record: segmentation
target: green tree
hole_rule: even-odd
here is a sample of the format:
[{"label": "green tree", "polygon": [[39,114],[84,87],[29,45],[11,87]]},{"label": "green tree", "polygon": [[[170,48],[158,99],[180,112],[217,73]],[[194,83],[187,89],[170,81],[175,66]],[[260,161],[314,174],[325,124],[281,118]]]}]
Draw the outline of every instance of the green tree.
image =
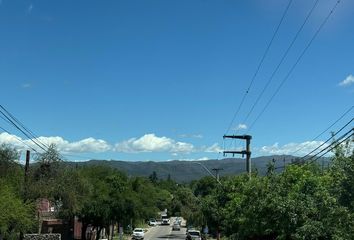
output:
[{"label": "green tree", "polygon": [[0,228],[0,235],[5,239],[18,239],[20,232],[30,232],[32,231],[36,221],[35,222],[34,205],[28,202],[24,203],[20,196],[19,197],[19,192],[12,188],[11,186],[7,185],[6,180],[0,179]]},{"label": "green tree", "polygon": [[0,179],[6,179],[6,182],[16,189],[18,192],[22,191],[22,185],[24,177],[23,169],[19,163],[18,162],[20,155],[18,151],[14,148],[12,148],[8,145],[4,144],[0,145]]},{"label": "green tree", "polygon": [[200,199],[196,197],[191,189],[187,187],[182,187],[182,186],[177,189],[173,196],[172,205],[172,214],[175,215],[179,215],[185,218],[186,219],[188,224],[195,226],[202,226],[204,221],[203,220],[203,216],[201,210]]},{"label": "green tree", "polygon": [[17,239],[21,231],[23,232],[32,230],[34,222],[34,211],[33,204],[24,202],[22,198],[23,197],[22,190],[24,178],[23,170],[18,162],[19,156],[19,152],[15,149],[7,145],[1,145],[0,148],[0,239],[1,235],[5,239]]},{"label": "green tree", "polygon": [[158,180],[157,174],[156,171],[152,171],[154,172],[149,176],[150,181],[154,184],[156,184]]},{"label": "green tree", "polygon": [[331,177],[327,174],[322,174],[319,167],[315,165],[302,166],[294,165],[289,167],[282,173],[278,175],[271,174],[265,177],[254,177],[249,181],[241,177],[237,177],[231,180],[227,185],[234,190],[229,193],[230,201],[226,204],[225,213],[226,218],[224,224],[226,233],[234,239],[344,239],[350,239],[352,236],[353,219],[349,210],[339,204],[335,196],[331,195],[330,188]]}]

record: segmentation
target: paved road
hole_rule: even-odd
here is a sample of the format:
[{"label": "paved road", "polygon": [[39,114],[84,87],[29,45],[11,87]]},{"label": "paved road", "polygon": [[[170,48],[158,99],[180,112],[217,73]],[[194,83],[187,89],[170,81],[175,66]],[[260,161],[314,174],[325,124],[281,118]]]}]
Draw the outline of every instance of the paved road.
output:
[{"label": "paved road", "polygon": [[172,226],[156,226],[151,228],[150,228],[148,232],[145,233],[145,237],[144,240],[161,240],[165,239],[174,240],[181,240],[185,239],[186,235],[186,228],[183,228],[182,226],[181,230],[177,231],[172,231]]}]

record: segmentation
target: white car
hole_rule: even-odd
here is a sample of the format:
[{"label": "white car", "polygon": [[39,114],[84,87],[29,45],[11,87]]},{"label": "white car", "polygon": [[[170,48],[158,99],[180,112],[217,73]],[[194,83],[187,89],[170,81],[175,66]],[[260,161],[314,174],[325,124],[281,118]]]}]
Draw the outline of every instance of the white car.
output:
[{"label": "white car", "polygon": [[180,229],[180,225],[177,221],[173,223],[172,228],[173,231],[177,230],[178,232]]},{"label": "white car", "polygon": [[192,229],[191,229],[187,231],[187,235],[186,239],[189,240],[189,239],[196,240],[201,240],[201,235],[200,231]]},{"label": "white car", "polygon": [[144,238],[144,229],[140,228],[135,228],[133,231],[132,235],[132,239],[135,240],[135,239],[138,240],[143,240]]},{"label": "white car", "polygon": [[157,221],[155,219],[151,218],[148,223],[150,227],[151,226],[156,226],[157,225]]}]

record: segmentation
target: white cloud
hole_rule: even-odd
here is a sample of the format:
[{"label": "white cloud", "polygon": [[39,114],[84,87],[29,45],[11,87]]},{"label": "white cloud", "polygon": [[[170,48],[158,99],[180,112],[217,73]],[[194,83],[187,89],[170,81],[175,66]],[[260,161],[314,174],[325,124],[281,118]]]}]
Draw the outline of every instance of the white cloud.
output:
[{"label": "white cloud", "polygon": [[75,142],[69,143],[63,151],[72,152],[105,152],[110,150],[111,148],[111,146],[105,141],[101,139],[95,139],[91,137]]},{"label": "white cloud", "polygon": [[[264,146],[260,148],[255,148],[256,151],[261,155],[289,155],[287,154],[292,155],[296,152],[295,156],[296,155],[300,155],[300,156],[308,154],[310,152],[316,148],[323,144],[323,141],[305,141],[307,142],[299,143],[289,143],[282,146],[280,146],[278,142],[270,146]],[[319,151],[328,146],[328,144],[324,144],[323,146],[318,149],[318,151]],[[317,153],[317,151],[313,153]]]},{"label": "white cloud", "polygon": [[[104,152],[110,150],[111,146],[105,141],[100,139],[95,139],[91,137],[74,142],[70,142],[65,140],[61,137],[55,136],[57,137],[39,137],[35,139],[48,146],[51,144],[55,144],[60,152],[67,153],[81,153],[86,152],[95,153]],[[25,140],[18,137],[4,132],[0,134],[0,144],[4,143],[5,144],[9,144],[21,150],[28,148],[26,145],[33,147],[34,149],[38,149],[37,145],[36,145],[30,140]]]},{"label": "white cloud", "polygon": [[179,135],[178,136],[178,137],[183,138],[201,138],[199,139],[203,138],[203,135],[201,134],[181,134]]},{"label": "white cloud", "polygon": [[5,132],[1,133],[0,134],[0,144],[8,144],[16,148],[20,149],[24,147],[25,145],[21,142],[19,141],[23,139],[17,137],[17,136],[9,134]]},{"label": "white cloud", "polygon": [[213,153],[218,153],[223,151],[223,150],[219,145],[218,143],[214,143],[213,145],[205,148],[204,151],[204,152]]},{"label": "white cloud", "polygon": [[238,126],[233,129],[235,130],[243,130],[247,129],[247,125],[245,124],[240,124],[242,123],[238,124]]},{"label": "white cloud", "polygon": [[146,134],[139,138],[133,138],[116,144],[115,151],[122,152],[130,153],[147,152],[162,152],[183,153],[189,153],[194,151],[194,147],[192,144],[183,142],[177,142],[170,138],[164,137],[159,137],[154,134]]},{"label": "white cloud", "polygon": [[345,79],[339,83],[339,86],[348,86],[354,83],[354,76],[350,74],[350,75],[347,76],[346,79]]},{"label": "white cloud", "polygon": [[177,142],[174,144],[173,145],[171,149],[171,152],[178,153],[190,153],[194,151],[194,146],[192,144],[183,142]]}]

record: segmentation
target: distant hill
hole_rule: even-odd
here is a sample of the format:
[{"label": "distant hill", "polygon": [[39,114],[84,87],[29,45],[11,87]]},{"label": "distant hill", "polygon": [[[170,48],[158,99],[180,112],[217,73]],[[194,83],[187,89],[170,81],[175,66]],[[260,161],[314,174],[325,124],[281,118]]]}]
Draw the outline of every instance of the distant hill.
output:
[{"label": "distant hill", "polygon": [[[245,172],[245,165],[246,167],[245,159],[235,158],[232,159],[228,158],[227,159],[198,161],[183,161],[177,160],[161,162],[147,161],[149,162],[136,162],[112,160],[92,160],[85,162],[71,162],[68,164],[78,164],[79,166],[92,165],[104,165],[119,169],[130,176],[143,176],[148,177],[154,170],[157,174],[158,178],[165,179],[170,175],[173,180],[181,183],[199,179],[210,174],[207,171],[202,165],[211,170],[214,168],[223,168],[220,172],[220,176],[231,175],[237,175]],[[287,164],[291,163],[291,161],[296,159],[296,157],[287,155],[276,155],[274,156],[269,156],[252,158],[252,166],[253,172],[256,168],[261,175],[265,174],[267,168],[267,164],[274,159],[275,161],[275,166],[279,169],[276,171],[282,171],[281,167]]]}]

